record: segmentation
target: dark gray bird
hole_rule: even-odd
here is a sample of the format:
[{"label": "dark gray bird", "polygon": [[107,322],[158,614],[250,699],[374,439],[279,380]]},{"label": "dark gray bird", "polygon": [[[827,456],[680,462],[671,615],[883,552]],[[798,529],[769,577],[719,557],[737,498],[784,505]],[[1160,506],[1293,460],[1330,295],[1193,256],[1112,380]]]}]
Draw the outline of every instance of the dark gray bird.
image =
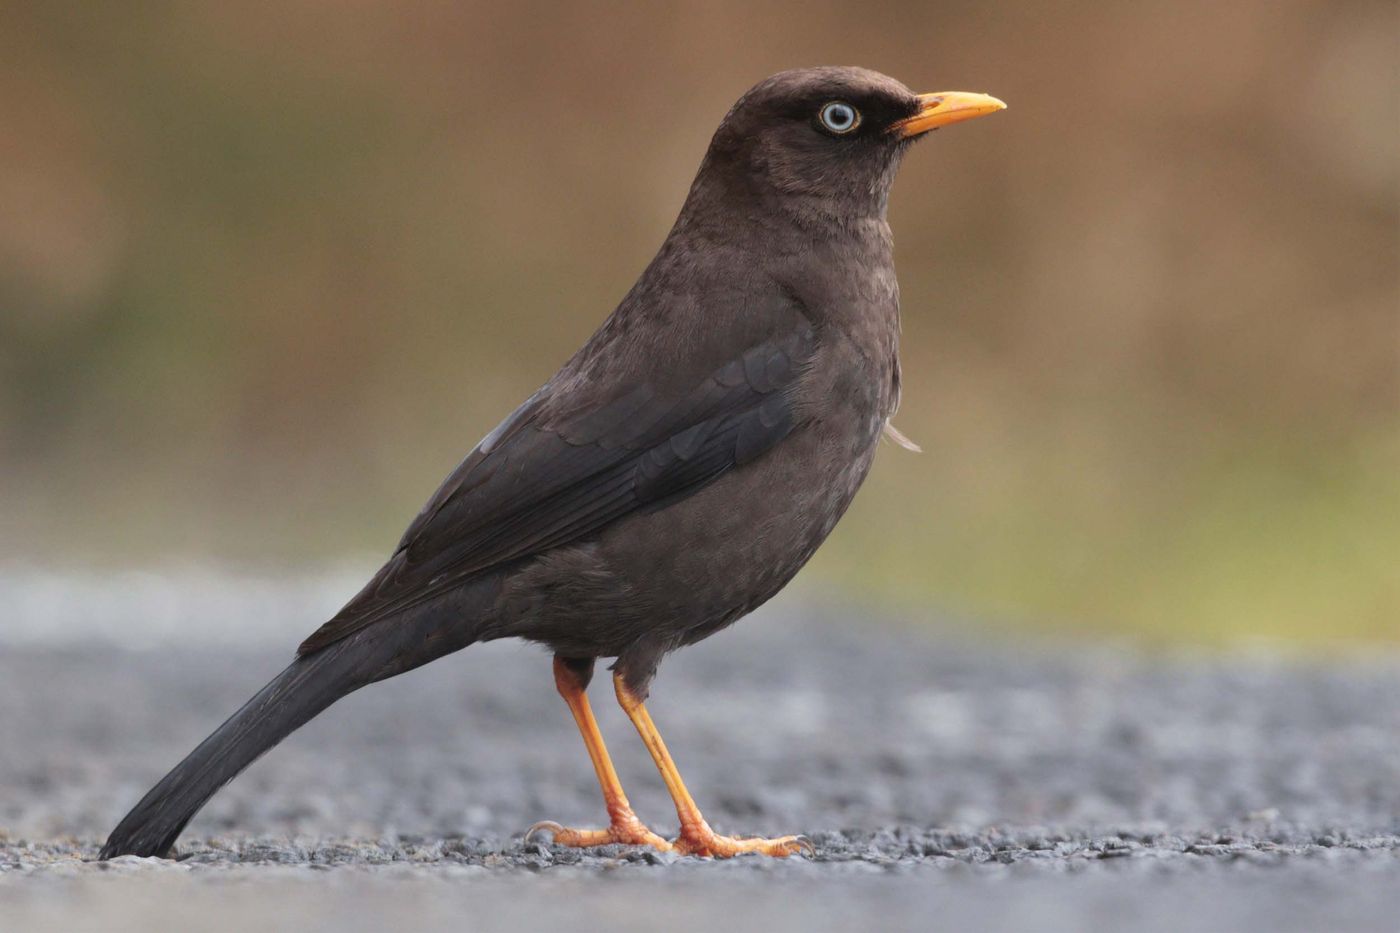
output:
[{"label": "dark gray bird", "polygon": [[[1004,109],[996,98],[959,92],[917,95],[891,78],[860,68],[826,67],[779,73],[744,94],[720,123],[672,231],[639,280],[597,332],[555,376],[481,441],[429,500],[386,563],[348,604],[300,645],[297,658],[155,786],[111,833],[101,857],[166,855],[189,820],[217,790],[270,748],[344,695],[481,641],[517,636],[552,648],[556,685],[577,721],[604,793],[610,828],[582,831],[542,822],[558,844],[581,846],[620,842],[720,857],[749,851],[784,856],[806,845],[800,837],[734,838],[714,834],[689,795],[643,703],[663,656],[718,631],[771,598],[798,572],[840,519],[864,479],[900,395],[898,293],[885,205],[898,165],[911,142],[934,128]],[[642,736],[676,803],[681,832],[672,843],[651,832],[632,814],[584,694],[597,657],[615,658],[616,696]]]}]

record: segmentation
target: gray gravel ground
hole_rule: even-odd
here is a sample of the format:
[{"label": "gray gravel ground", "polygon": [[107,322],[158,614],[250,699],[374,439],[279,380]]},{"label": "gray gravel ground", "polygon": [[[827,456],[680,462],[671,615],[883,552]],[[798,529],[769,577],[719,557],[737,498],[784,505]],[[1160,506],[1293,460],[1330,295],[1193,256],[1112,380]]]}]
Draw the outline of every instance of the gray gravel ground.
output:
[{"label": "gray gravel ground", "polygon": [[[967,625],[878,621],[850,608],[813,607],[791,598],[665,663],[650,706],[699,802],[721,832],[807,834],[817,847],[815,858],[714,862],[618,848],[586,853],[521,841],[521,832],[539,818],[596,826],[603,815],[592,774],[540,650],[508,644],[481,646],[348,698],[275,750],[219,795],[186,832],[177,860],[90,861],[103,835],[152,782],[283,665],[321,591],[287,600],[296,618],[279,617],[276,588],[241,597],[196,587],[141,614],[140,600],[44,602],[12,578],[0,579],[0,708],[0,917],[16,918],[14,929],[147,929],[154,915],[168,928],[326,927],[525,928],[574,922],[588,929],[712,928],[716,921],[776,929],[923,928],[1175,929],[1400,929],[1400,657],[1309,664],[1264,658],[1150,660],[1125,649],[982,639]],[[602,680],[594,701],[634,806],[660,832],[674,830],[674,814],[648,759]],[[214,595],[222,614],[261,610],[241,634],[159,628]],[[117,647],[125,612],[138,650]]]}]

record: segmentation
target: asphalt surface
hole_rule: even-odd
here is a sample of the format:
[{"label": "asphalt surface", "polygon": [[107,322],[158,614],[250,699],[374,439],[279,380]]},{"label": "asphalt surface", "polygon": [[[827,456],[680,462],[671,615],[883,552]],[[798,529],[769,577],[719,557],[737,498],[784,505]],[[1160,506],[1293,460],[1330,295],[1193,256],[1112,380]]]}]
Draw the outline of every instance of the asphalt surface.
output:
[{"label": "asphalt surface", "polygon": [[[814,858],[707,861],[619,847],[585,853],[521,839],[537,819],[598,826],[604,815],[591,771],[540,649],[508,644],[481,646],[347,698],[260,761],[217,796],[184,834],[176,860],[91,861],[105,833],[154,781],[282,666],[323,603],[346,591],[321,583],[247,586],[207,577],[168,587],[45,586],[0,576],[0,910],[32,927],[143,929],[157,913],[173,925],[242,928],[297,916],[356,930],[398,925],[517,929],[589,918],[615,929],[684,928],[742,915],[741,927],[848,929],[878,916],[887,928],[951,925],[1154,930],[1265,925],[1277,929],[1396,929],[1400,915],[1400,656],[1311,663],[1268,656],[1152,659],[1125,648],[987,638],[976,626],[925,619],[876,619],[857,609],[789,598],[663,664],[650,707],[699,803],[720,832],[809,835]],[[638,814],[664,835],[674,831],[675,815],[650,762],[600,676],[593,698],[620,772]],[[180,627],[188,612],[207,619],[204,627]]]}]

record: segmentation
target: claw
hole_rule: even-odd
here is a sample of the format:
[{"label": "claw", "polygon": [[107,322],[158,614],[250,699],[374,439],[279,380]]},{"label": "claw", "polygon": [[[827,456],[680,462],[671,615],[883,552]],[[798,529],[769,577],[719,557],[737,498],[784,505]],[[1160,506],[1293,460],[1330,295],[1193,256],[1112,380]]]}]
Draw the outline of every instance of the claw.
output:
[{"label": "claw", "polygon": [[527,844],[531,842],[536,833],[547,831],[553,836],[563,833],[565,829],[562,825],[554,821],[545,820],[537,822],[528,828],[524,835],[523,842]]}]

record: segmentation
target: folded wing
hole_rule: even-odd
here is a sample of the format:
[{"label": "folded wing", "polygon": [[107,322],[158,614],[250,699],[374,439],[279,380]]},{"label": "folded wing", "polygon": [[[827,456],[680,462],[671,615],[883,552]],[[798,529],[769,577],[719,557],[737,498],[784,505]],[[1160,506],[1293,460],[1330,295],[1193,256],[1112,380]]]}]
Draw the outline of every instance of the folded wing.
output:
[{"label": "folded wing", "polygon": [[794,426],[792,388],[814,352],[815,336],[806,326],[752,347],[684,392],[660,394],[643,384],[560,421],[543,417],[551,386],[544,387],[485,438],[441,486],[407,530],[394,554],[358,595],[300,646],[299,653],[309,653],[448,591],[474,575],[585,538],[622,517],[690,495],[729,470],[753,460],[785,437]]}]

